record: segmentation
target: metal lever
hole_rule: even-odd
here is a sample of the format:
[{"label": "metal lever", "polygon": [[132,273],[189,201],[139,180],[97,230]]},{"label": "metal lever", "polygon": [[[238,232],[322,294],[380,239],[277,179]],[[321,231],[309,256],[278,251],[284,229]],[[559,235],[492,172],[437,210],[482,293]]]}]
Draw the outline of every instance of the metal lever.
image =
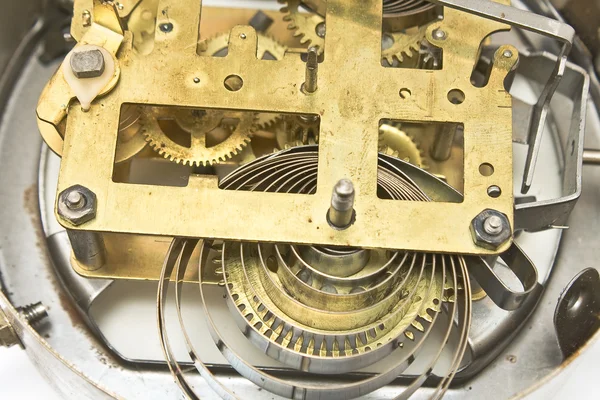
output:
[{"label": "metal lever", "polygon": [[534,291],[539,284],[537,270],[532,262],[517,244],[513,242],[510,248],[504,253],[499,256],[519,280],[523,286],[523,291],[515,291],[509,288],[501,278],[496,273],[488,261],[480,257],[472,257],[469,263],[469,272],[493,301],[496,305],[505,310],[510,311],[518,309],[530,293]]},{"label": "metal lever", "polygon": [[563,44],[556,66],[551,75],[534,108],[529,129],[529,146],[521,192],[526,195],[532,185],[535,168],[540,149],[547,116],[551,100],[565,72],[568,58],[575,36],[575,30],[567,24],[559,21],[509,6],[493,2],[489,0],[430,0],[431,2],[503,23],[556,39]]}]

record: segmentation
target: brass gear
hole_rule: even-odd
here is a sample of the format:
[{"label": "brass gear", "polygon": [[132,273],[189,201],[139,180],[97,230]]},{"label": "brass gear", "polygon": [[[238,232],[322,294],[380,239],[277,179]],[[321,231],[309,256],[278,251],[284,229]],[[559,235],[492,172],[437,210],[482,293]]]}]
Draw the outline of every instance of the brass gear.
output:
[{"label": "brass gear", "polygon": [[324,38],[325,18],[316,13],[312,12],[304,13],[300,11],[302,5],[302,1],[298,0],[279,0],[277,1],[285,6],[281,10],[284,14],[284,21],[289,22],[287,29],[294,30],[294,36],[299,38],[301,43],[312,46],[318,46],[320,53],[324,48]]},{"label": "brass gear", "polygon": [[[282,60],[287,52],[287,47],[281,44],[273,38],[264,34],[257,32],[257,59],[266,59]],[[225,51],[229,45],[229,33],[223,33],[214,37],[207,39],[199,44],[199,54],[211,56],[225,56]],[[258,129],[266,130],[274,126],[280,119],[280,115],[272,113],[259,113],[255,122]]]},{"label": "brass gear", "polygon": [[[216,164],[225,161],[238,154],[250,141],[255,128],[255,115],[247,112],[241,112],[207,111],[191,109],[181,109],[173,110],[167,107],[154,107],[142,114],[143,133],[146,140],[154,150],[167,159],[176,163],[193,166],[203,166]],[[166,133],[161,126],[160,121],[168,121],[179,127],[175,130],[175,135]],[[188,137],[189,145],[177,139],[176,135]],[[208,143],[211,138],[217,143],[212,144]]]},{"label": "brass gear", "polygon": [[[280,10],[285,13],[284,20],[290,22],[288,29],[295,30],[294,37],[300,37],[300,43],[312,46],[317,46],[320,52],[324,49],[325,26],[325,18],[317,13],[307,9],[308,13],[304,13],[300,12],[303,2],[300,0],[278,0],[286,6]],[[394,61],[403,64],[409,60],[414,60],[418,63],[418,57],[421,43],[426,37],[427,25],[416,28],[412,28],[406,32],[385,32],[383,36],[389,38],[390,44],[388,47],[382,48],[382,59],[388,62],[389,65],[394,65]]]},{"label": "brass gear", "polygon": [[283,130],[277,132],[276,137],[277,145],[279,149],[286,149],[298,146],[312,144],[318,144],[319,140],[319,117],[309,117],[294,115],[289,115],[284,118],[284,123]]},{"label": "brass gear", "polygon": [[409,135],[393,124],[383,123],[379,129],[379,152],[393,157],[401,159],[423,169],[427,169],[423,153],[416,142]]},{"label": "brass gear", "polygon": [[[429,25],[425,25],[420,27],[411,29],[405,32],[384,33],[392,42],[389,47],[382,49],[382,58],[390,65],[394,65],[396,60],[401,66],[410,60],[418,61],[422,42],[426,39],[426,33]],[[417,67],[416,63],[413,67]]]}]

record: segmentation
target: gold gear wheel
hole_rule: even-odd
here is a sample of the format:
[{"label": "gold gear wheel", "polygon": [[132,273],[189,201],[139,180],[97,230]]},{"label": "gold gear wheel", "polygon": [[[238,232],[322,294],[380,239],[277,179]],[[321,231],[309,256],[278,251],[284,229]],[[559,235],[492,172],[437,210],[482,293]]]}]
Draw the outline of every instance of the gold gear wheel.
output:
[{"label": "gold gear wheel", "polygon": [[[238,154],[250,141],[255,128],[255,115],[248,112],[239,112],[207,111],[191,109],[179,109],[174,111],[167,107],[152,107],[150,112],[142,113],[145,139],[153,149],[165,158],[176,163],[193,166],[203,166],[216,164],[225,161]],[[166,124],[172,129],[164,129]]]},{"label": "gold gear wheel", "polygon": [[285,15],[283,20],[289,22],[288,29],[295,31],[294,36],[299,38],[301,43],[312,46],[318,46],[320,52],[322,52],[324,47],[324,27],[325,18],[316,13],[312,12],[305,13],[301,12],[302,6],[302,1],[298,0],[277,0],[285,6],[281,10]]},{"label": "gold gear wheel", "polygon": [[[258,41],[257,42],[257,59],[264,59],[282,60],[287,52],[287,47],[281,44],[271,37],[257,32]],[[223,33],[208,39],[199,44],[199,51],[200,55],[215,56],[224,56],[229,44],[229,33]],[[272,113],[259,113],[255,122],[258,129],[266,130],[274,126],[280,119],[280,115]]]},{"label": "gold gear wheel", "polygon": [[382,50],[382,57],[389,65],[393,65],[396,60],[401,66],[409,60],[413,60],[418,61],[418,56],[421,48],[421,44],[426,38],[426,33],[429,25],[425,25],[420,27],[411,29],[409,31],[405,32],[384,33],[392,42],[390,46]]},{"label": "gold gear wheel", "polygon": [[288,149],[293,147],[311,144],[318,144],[319,140],[319,118],[312,119],[301,116],[294,115],[285,117],[283,130],[277,133],[276,138],[277,144],[280,149]]},{"label": "gold gear wheel", "polygon": [[[321,53],[325,43],[324,38],[326,30],[324,17],[310,10],[307,14],[300,11],[303,2],[300,0],[278,0],[286,6],[280,10],[285,13],[284,20],[289,22],[288,29],[295,30],[294,37],[300,37],[300,43],[318,47]],[[428,25],[425,25],[417,28],[413,28],[408,32],[394,32],[384,33],[389,39],[391,43],[387,48],[382,49],[382,59],[386,61],[390,65],[394,65],[394,60],[402,65],[409,60],[419,55],[421,41],[426,38],[426,33]]]},{"label": "gold gear wheel", "polygon": [[401,159],[423,169],[427,169],[427,165],[424,161],[424,157],[419,147],[412,138],[398,127],[391,124],[382,124],[379,129],[379,152],[387,155]]}]

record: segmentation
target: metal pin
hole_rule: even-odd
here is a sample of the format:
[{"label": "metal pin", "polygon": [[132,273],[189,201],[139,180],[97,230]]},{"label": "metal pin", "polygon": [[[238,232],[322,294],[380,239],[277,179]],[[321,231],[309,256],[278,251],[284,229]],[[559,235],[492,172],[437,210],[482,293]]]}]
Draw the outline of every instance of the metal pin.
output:
[{"label": "metal pin", "polygon": [[431,151],[431,155],[434,160],[439,161],[445,161],[450,158],[455,137],[458,126],[453,124],[446,124],[441,127],[437,129],[434,142]]},{"label": "metal pin", "polygon": [[503,223],[502,219],[498,216],[494,215],[487,217],[486,219],[483,226],[486,233],[490,235],[497,235],[501,233],[503,229]]},{"label": "metal pin", "polygon": [[318,80],[318,47],[310,47],[308,50],[306,68],[305,77],[305,81],[302,88],[305,93],[313,93],[317,90],[318,86],[317,82]]},{"label": "metal pin", "polygon": [[353,184],[349,179],[341,179],[334,187],[332,195],[331,204],[328,214],[328,219],[331,225],[340,229],[344,229],[351,225],[354,215],[354,208],[355,192]]}]

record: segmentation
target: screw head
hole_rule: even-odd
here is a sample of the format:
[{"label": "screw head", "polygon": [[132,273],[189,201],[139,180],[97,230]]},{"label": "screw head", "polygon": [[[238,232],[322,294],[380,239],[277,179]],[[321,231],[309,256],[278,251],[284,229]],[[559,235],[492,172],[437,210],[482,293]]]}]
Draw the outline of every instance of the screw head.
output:
[{"label": "screw head", "polygon": [[446,32],[440,29],[437,29],[433,31],[433,38],[437,40],[444,40],[448,37],[447,36]]},{"label": "screw head", "polygon": [[80,79],[95,78],[100,76],[104,73],[105,65],[105,60],[102,51],[95,49],[88,50],[74,51],[71,56],[70,61],[71,70],[76,77]]},{"label": "screw head", "polygon": [[478,246],[492,250],[495,250],[508,241],[512,236],[512,230],[507,216],[499,211],[490,209],[486,209],[474,218],[471,223],[470,229],[474,243]]},{"label": "screw head", "polygon": [[64,220],[76,226],[78,226],[90,221],[96,217],[96,195],[88,189],[80,185],[75,185],[66,189],[59,194],[57,206],[58,215]]},{"label": "screw head", "polygon": [[503,56],[506,58],[512,58],[513,56],[513,52],[510,50],[506,50],[503,52]]}]

